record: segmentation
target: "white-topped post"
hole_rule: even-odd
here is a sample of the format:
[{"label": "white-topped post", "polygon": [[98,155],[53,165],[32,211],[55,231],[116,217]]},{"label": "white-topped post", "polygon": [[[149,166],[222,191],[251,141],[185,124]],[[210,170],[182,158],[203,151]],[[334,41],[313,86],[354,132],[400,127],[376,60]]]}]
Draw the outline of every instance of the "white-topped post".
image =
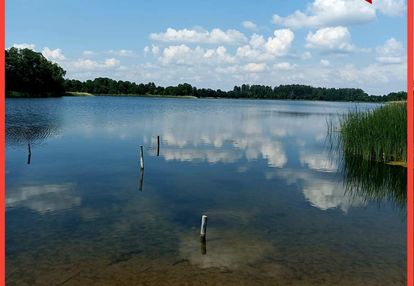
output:
[{"label": "white-topped post", "polygon": [[206,237],[207,223],[207,217],[206,215],[202,215],[201,222],[200,236],[201,238],[205,238]]},{"label": "white-topped post", "polygon": [[143,146],[140,146],[140,166],[143,171],[144,168],[144,157],[143,150]]}]

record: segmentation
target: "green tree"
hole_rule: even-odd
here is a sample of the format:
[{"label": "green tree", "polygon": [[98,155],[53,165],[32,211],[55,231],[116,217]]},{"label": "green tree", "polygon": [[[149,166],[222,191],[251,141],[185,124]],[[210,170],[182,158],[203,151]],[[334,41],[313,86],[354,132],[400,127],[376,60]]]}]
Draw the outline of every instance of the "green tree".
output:
[{"label": "green tree", "polygon": [[64,94],[64,77],[66,72],[57,64],[47,60],[42,54],[29,49],[18,49],[13,47],[5,51],[6,87],[6,94],[11,95],[15,92],[23,93],[32,96],[44,97],[45,96],[56,96]]}]

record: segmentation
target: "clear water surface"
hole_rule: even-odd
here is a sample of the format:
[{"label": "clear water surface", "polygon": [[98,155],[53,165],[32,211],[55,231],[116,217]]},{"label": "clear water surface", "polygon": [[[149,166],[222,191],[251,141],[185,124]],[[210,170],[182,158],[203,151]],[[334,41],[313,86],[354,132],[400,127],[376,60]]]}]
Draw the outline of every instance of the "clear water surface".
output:
[{"label": "clear water surface", "polygon": [[[398,167],[379,166],[381,178],[354,178],[351,185],[342,171],[344,162],[329,147],[327,136],[327,121],[355,107],[355,103],[287,101],[166,99],[127,97],[65,97],[54,99],[6,99],[6,277],[7,285],[370,285],[405,285],[406,236],[404,194],[397,184],[405,181],[405,169]],[[207,241],[205,245],[198,239],[201,214],[208,215]],[[397,183],[385,183],[385,194],[369,187],[385,178]],[[144,145],[144,173],[139,168],[139,145]],[[157,135],[161,139],[160,153],[157,157]],[[377,105],[363,104],[362,108],[373,108]],[[28,163],[28,142],[32,153]]]}]

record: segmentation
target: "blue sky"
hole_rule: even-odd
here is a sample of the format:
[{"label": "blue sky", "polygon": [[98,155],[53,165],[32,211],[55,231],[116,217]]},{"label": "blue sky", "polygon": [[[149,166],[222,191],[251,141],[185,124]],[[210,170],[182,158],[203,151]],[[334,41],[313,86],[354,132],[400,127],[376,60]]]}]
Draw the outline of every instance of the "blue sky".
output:
[{"label": "blue sky", "polygon": [[360,87],[372,94],[383,94],[392,91],[405,90],[406,60],[406,0],[376,0],[372,6],[362,0],[272,0],[250,1],[245,0],[207,1],[178,0],[174,1],[107,1],[6,0],[6,46],[28,47],[43,53],[47,58],[58,63],[67,70],[67,77],[84,80],[101,76],[138,82],[153,82],[164,86],[187,82],[199,87],[221,88],[226,90],[243,83],[274,85],[295,83],[331,87]]}]

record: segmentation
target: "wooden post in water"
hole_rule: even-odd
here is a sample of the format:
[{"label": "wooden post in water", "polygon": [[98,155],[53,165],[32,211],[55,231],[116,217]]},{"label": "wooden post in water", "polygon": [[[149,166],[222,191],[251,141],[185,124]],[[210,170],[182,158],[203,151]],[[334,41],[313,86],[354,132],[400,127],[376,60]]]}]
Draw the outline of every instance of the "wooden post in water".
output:
[{"label": "wooden post in water", "polygon": [[201,247],[201,253],[202,255],[206,255],[207,251],[206,246],[206,237],[204,236],[205,237],[200,237]]},{"label": "wooden post in water", "polygon": [[144,158],[143,151],[143,147],[141,144],[140,149],[140,165],[142,171],[144,168]]},{"label": "wooden post in water", "polygon": [[143,185],[144,173],[144,169],[141,169],[140,180],[140,185],[139,189],[142,193],[143,189]]},{"label": "wooden post in water", "polygon": [[205,255],[207,251],[206,248],[206,239],[207,221],[207,217],[206,215],[202,215],[201,222],[200,236],[201,248],[201,254],[204,255]]},{"label": "wooden post in water", "polygon": [[29,143],[28,146],[28,155],[27,164],[30,164],[31,160],[31,147]]},{"label": "wooden post in water", "polygon": [[202,215],[201,222],[200,236],[201,238],[206,237],[207,221],[207,217],[206,215]]},{"label": "wooden post in water", "polygon": [[160,136],[157,136],[157,156],[159,156],[160,152]]}]

